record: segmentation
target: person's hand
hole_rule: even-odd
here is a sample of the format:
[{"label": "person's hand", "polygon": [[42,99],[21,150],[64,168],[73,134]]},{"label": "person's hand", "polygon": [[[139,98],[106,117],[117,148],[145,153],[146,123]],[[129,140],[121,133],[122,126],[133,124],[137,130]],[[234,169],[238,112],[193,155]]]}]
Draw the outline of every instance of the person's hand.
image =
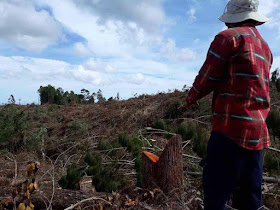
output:
[{"label": "person's hand", "polygon": [[181,106],[177,108],[179,109],[178,110],[185,112],[183,113],[183,117],[188,117],[190,113],[190,111],[183,111],[185,110],[192,106],[193,105],[198,105],[198,101],[196,101],[196,102],[191,104],[187,102]]}]

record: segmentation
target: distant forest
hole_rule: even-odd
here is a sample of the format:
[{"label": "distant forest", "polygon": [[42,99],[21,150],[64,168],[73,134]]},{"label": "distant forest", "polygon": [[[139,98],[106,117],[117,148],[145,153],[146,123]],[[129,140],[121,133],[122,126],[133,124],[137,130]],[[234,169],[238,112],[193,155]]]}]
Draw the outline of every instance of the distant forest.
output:
[{"label": "distant forest", "polygon": [[[86,89],[82,89],[80,94],[78,94],[73,91],[67,92],[69,91],[65,91],[60,87],[56,89],[55,88],[55,87],[51,85],[47,85],[49,86],[41,86],[38,90],[39,95],[40,97],[40,101],[41,105],[46,104],[46,103],[53,104],[64,105],[72,102],[76,103],[87,104],[101,103],[106,101],[106,99],[103,95],[101,90],[100,89],[95,93],[90,93],[90,91]],[[119,100],[119,93],[115,98],[111,97],[107,100]]]}]

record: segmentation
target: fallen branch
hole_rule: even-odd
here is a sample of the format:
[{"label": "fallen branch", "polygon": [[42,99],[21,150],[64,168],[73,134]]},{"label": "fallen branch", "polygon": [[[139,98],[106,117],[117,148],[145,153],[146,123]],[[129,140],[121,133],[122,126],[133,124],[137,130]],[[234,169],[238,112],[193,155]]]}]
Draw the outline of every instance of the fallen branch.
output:
[{"label": "fallen branch", "polygon": [[272,151],[279,152],[280,154],[280,150],[279,150],[275,148],[269,147],[265,148]]},{"label": "fallen branch", "polygon": [[270,177],[263,176],[263,181],[269,183],[280,183],[280,178]]},{"label": "fallen branch", "polygon": [[212,116],[210,115],[204,115],[206,116],[202,116],[195,118],[197,120],[203,118],[207,118]]},{"label": "fallen branch", "polygon": [[110,205],[113,205],[111,203],[101,198],[100,198],[93,196],[93,197],[82,200],[75,204],[73,204],[69,207],[65,208],[65,210],[69,210],[73,209],[83,203],[88,201],[95,200],[101,200]]},{"label": "fallen branch", "polygon": [[[269,183],[280,183],[280,178],[270,177],[263,176],[263,181]],[[196,176],[201,176],[203,175],[202,172],[193,172],[187,171],[187,173],[186,171],[187,175]]]},{"label": "fallen branch", "polygon": [[[14,159],[15,169],[14,178],[11,184],[11,191],[12,189],[13,191],[12,187],[15,185],[17,177],[17,161],[18,160]],[[16,210],[16,199],[14,196],[13,201],[13,210]]]},{"label": "fallen branch", "polygon": [[183,142],[184,143],[183,148],[183,149],[192,141],[190,140]]},{"label": "fallen branch", "polygon": [[263,193],[263,195],[268,195],[276,197],[280,197],[280,195],[271,193]]},{"label": "fallen branch", "polygon": [[47,210],[51,209],[50,210],[52,209],[52,202],[54,197],[55,191],[55,173],[54,175],[55,171],[55,167],[53,162],[47,155],[46,157],[50,160],[52,167],[52,174],[49,172],[48,171],[49,174],[52,178],[52,192],[51,199],[49,201],[49,205],[47,209]]},{"label": "fallen branch", "polygon": [[202,158],[197,157],[185,154],[183,154],[183,157],[194,158],[192,159],[202,160]]}]

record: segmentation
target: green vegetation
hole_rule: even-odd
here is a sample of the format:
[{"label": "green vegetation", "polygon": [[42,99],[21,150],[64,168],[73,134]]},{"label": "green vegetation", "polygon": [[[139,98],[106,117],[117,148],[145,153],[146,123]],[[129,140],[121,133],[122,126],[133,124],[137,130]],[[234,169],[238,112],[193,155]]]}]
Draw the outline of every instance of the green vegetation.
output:
[{"label": "green vegetation", "polygon": [[25,138],[24,132],[27,127],[27,119],[26,121],[27,115],[22,111],[21,111],[19,106],[9,104],[5,106],[4,106],[0,112],[0,149],[8,149],[8,151],[12,152],[16,152],[24,143],[24,136]]},{"label": "green vegetation", "polygon": [[206,129],[198,127],[198,126],[196,123],[190,122],[189,123],[183,122],[176,128],[176,133],[181,135],[184,141],[189,140],[193,140],[193,151],[197,153],[202,159],[201,163],[202,165],[206,156],[208,140],[209,140],[209,133]]},{"label": "green vegetation", "polygon": [[118,168],[118,166],[117,165],[113,163],[113,164],[106,167],[102,167],[102,157],[99,155],[94,155],[90,153],[87,153],[84,160],[88,165],[89,166],[86,172],[89,176],[92,176],[92,182],[98,192],[108,192],[117,191],[119,187],[122,183],[123,182],[123,178],[119,175],[116,172]]},{"label": "green vegetation", "polygon": [[271,75],[271,82],[275,83],[276,82],[278,78],[280,73],[280,69],[278,68],[272,72]]},{"label": "green vegetation", "polygon": [[272,110],[268,115],[266,121],[267,125],[273,136],[275,142],[275,140],[276,136],[280,138],[280,112],[276,110]]},{"label": "green vegetation", "polygon": [[206,102],[200,101],[198,106],[199,114],[200,115],[207,115],[211,114],[211,106],[209,106]]},{"label": "green vegetation", "polygon": [[209,137],[209,133],[206,129],[202,128],[198,128],[197,131],[197,132],[194,138],[194,143],[193,148],[194,152],[196,152],[202,159],[201,165],[204,161],[206,156],[207,148],[208,141],[210,136]]},{"label": "green vegetation", "polygon": [[165,118],[170,119],[174,119],[179,117],[182,113],[179,109],[178,111],[178,109],[181,105],[182,104],[180,100],[176,98],[174,98],[169,100],[169,107],[166,113],[165,114]]},{"label": "green vegetation", "polygon": [[100,140],[98,144],[98,150],[112,150],[108,155],[111,157],[115,157],[119,156],[119,154],[118,150],[114,150],[114,148],[120,148],[121,146],[121,144],[116,141],[112,142],[108,142],[104,140]]},{"label": "green vegetation", "polygon": [[40,145],[44,142],[44,138],[45,138],[47,134],[47,130],[46,128],[42,126],[43,127],[41,127],[35,131],[30,133],[28,137],[24,140],[24,142],[28,149],[37,150],[38,150]]},{"label": "green vegetation", "polygon": [[276,83],[275,84],[278,92],[280,92],[280,79],[277,79]]},{"label": "green vegetation", "polygon": [[118,141],[123,147],[127,147],[128,151],[132,154],[135,159],[135,169],[137,173],[137,184],[140,188],[142,185],[142,178],[141,169],[142,171],[141,155],[143,143],[140,139],[136,137],[132,138],[128,136],[128,135],[124,133],[119,135]]},{"label": "green vegetation", "polygon": [[280,167],[279,169],[280,159],[269,153],[267,154],[265,154],[264,157],[264,168],[269,171],[279,171]]},{"label": "green vegetation", "polygon": [[88,104],[95,103],[95,101],[94,97],[97,96],[98,102],[100,103],[105,101],[107,100],[103,97],[102,92],[99,88],[99,90],[97,93],[98,94],[94,93],[90,94],[90,91],[86,90],[87,89],[82,89],[80,94],[77,94],[72,91],[68,92],[67,90],[65,93],[63,89],[59,87],[60,88],[54,89],[56,88],[50,85],[47,86],[41,86],[38,90],[39,96],[40,94],[40,99],[41,105],[48,103],[51,104],[55,104],[62,105],[67,104],[72,102]]},{"label": "green vegetation", "polygon": [[155,128],[163,130],[168,131],[170,130],[168,126],[164,120],[162,119],[158,120],[155,124]]},{"label": "green vegetation", "polygon": [[81,171],[77,169],[77,165],[73,163],[73,164],[68,167],[67,170],[67,174],[61,177],[59,181],[58,182],[60,186],[64,189],[68,189],[79,190],[79,182],[81,178]]}]

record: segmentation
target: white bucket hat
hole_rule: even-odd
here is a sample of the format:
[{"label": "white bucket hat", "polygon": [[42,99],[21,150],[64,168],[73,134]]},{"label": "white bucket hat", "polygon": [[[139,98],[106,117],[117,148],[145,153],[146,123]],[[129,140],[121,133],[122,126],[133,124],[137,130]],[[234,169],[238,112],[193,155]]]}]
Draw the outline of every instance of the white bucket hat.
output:
[{"label": "white bucket hat", "polygon": [[259,22],[259,25],[269,21],[269,19],[263,15],[257,12],[259,4],[259,0],[230,0],[226,6],[225,10],[223,15],[217,18],[223,22],[228,23],[235,23],[242,22],[246,20],[251,19],[256,21]]}]

